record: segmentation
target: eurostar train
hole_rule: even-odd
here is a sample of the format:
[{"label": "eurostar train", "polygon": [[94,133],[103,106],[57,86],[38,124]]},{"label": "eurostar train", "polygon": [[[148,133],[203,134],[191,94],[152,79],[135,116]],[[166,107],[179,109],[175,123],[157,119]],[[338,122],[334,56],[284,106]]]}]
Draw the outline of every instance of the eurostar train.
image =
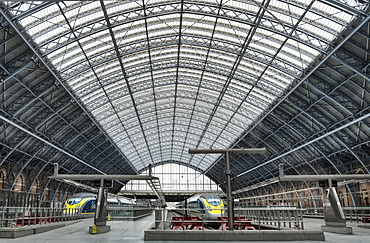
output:
[{"label": "eurostar train", "polygon": [[[70,198],[66,200],[64,213],[73,213],[77,211],[77,209],[81,210],[81,213],[82,217],[93,217],[96,209],[96,199],[97,195],[96,194],[88,193],[79,193],[72,195]],[[108,196],[107,200],[108,206],[110,205],[125,206],[133,206],[133,202],[125,198],[117,198]]]},{"label": "eurostar train", "polygon": [[[221,217],[224,216],[225,211],[224,210],[224,203],[220,196],[216,194],[199,194],[187,199],[187,202],[188,214],[193,216],[197,216],[203,219],[204,220],[217,220],[217,217]],[[178,208],[184,208],[186,207],[185,202],[183,202],[176,204],[177,209]]]}]

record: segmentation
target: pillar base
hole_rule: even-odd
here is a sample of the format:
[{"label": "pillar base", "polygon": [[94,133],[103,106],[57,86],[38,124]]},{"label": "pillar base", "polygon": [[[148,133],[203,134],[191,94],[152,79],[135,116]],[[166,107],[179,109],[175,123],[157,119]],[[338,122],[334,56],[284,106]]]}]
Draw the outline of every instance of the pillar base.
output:
[{"label": "pillar base", "polygon": [[336,226],[332,226],[322,225],[321,227],[322,231],[326,232],[342,234],[353,234],[353,232],[352,227],[346,227],[344,226],[340,227]]},{"label": "pillar base", "polygon": [[89,227],[89,233],[92,234],[96,234],[105,233],[110,231],[110,225],[106,225],[100,226],[98,225],[94,226],[94,225]]}]

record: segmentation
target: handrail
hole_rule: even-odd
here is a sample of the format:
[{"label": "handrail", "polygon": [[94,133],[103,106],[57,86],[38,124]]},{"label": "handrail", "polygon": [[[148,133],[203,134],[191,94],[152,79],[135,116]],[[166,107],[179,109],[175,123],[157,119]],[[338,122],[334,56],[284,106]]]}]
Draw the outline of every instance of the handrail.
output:
[{"label": "handrail", "polygon": [[68,221],[81,220],[81,214],[79,210],[73,209],[56,208],[36,207],[0,207],[0,228],[6,227],[10,227],[12,228],[17,227],[21,227],[33,225],[37,225],[55,223]]}]

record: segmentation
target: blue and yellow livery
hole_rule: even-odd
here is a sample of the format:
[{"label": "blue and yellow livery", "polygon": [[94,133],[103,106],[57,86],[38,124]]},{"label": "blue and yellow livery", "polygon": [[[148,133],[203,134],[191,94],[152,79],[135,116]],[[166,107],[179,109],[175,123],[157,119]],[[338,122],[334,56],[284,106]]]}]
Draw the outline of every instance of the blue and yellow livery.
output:
[{"label": "blue and yellow livery", "polygon": [[[93,217],[95,213],[96,207],[96,199],[97,195],[92,193],[78,193],[71,196],[71,197],[66,200],[65,205],[64,213],[69,214],[78,212],[78,209],[81,213],[81,217]],[[138,203],[133,203],[132,201],[127,198],[116,197],[108,196],[107,201],[107,206],[111,206],[132,207]],[[150,205],[146,204],[146,208]]]},{"label": "blue and yellow livery", "polygon": [[198,216],[205,220],[217,220],[217,217],[221,217],[224,216],[224,203],[220,196],[216,194],[199,194],[187,199],[187,206],[189,210],[189,214],[196,216]]},{"label": "blue and yellow livery", "polygon": [[91,193],[77,193],[72,196],[66,200],[64,213],[76,213],[79,209],[80,211],[82,216],[88,217],[89,215],[93,216],[95,212],[96,206],[96,195]]}]

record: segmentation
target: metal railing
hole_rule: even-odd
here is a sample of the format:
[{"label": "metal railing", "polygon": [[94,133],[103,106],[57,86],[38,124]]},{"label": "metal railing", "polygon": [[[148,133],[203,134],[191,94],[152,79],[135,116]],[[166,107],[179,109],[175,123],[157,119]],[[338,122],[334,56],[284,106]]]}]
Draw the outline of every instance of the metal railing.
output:
[{"label": "metal railing", "polygon": [[[257,230],[265,230],[269,229],[280,230],[289,229],[304,230],[303,212],[306,210],[294,208],[235,208],[234,210],[234,222],[238,223],[235,220],[241,219],[244,221],[250,221],[252,226]],[[165,230],[170,230],[173,223],[173,219],[178,215],[185,216],[185,211],[187,216],[199,216],[201,222],[202,230],[207,229],[207,225],[213,225],[213,229],[225,230],[226,229],[220,226],[228,221],[226,219],[227,215],[226,209],[221,216],[206,220],[200,215],[193,214],[191,211],[195,212],[197,210],[208,210],[206,209],[187,209],[183,208],[179,209],[170,208],[168,209],[156,209],[156,214],[155,223],[158,229]],[[235,228],[235,230],[242,230],[247,228],[239,228]]]},{"label": "metal railing", "polygon": [[132,207],[112,206],[108,205],[107,210],[112,220],[128,220],[126,221],[134,220],[152,214],[153,210],[153,208],[149,207]]},{"label": "metal railing", "polygon": [[[343,212],[347,220],[361,222],[363,217],[369,217],[370,215],[370,207],[342,207]],[[306,208],[306,210],[304,214],[304,216],[311,217],[324,217],[324,209],[321,207],[317,207],[315,208]]]},{"label": "metal railing", "polygon": [[75,209],[71,210],[67,210],[62,208],[53,208],[31,207],[0,207],[0,228],[7,227],[20,227],[34,225],[48,224],[69,221],[80,220],[81,216],[80,211]]},{"label": "metal railing", "polygon": [[305,210],[292,207],[274,207],[270,208],[240,208],[234,209],[236,217],[245,217],[251,219],[254,224],[256,228],[260,230],[267,227],[267,228],[272,227],[280,230],[284,228],[303,230],[304,228],[303,213],[304,215]]},{"label": "metal railing", "polygon": [[35,207],[40,206],[40,197],[39,193],[26,192],[22,191],[15,191],[7,189],[0,189],[0,207],[22,207],[26,206]]}]

